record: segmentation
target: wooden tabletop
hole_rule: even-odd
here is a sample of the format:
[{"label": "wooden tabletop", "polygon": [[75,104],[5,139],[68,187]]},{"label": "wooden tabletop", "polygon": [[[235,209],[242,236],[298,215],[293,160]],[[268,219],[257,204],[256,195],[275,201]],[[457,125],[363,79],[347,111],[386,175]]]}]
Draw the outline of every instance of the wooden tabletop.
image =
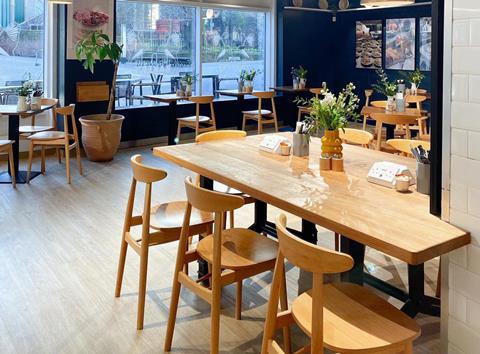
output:
[{"label": "wooden tabletop", "polygon": [[43,105],[42,104],[41,109],[33,111],[34,110],[25,111],[20,113],[17,109],[17,105],[0,105],[0,114],[7,115],[14,115],[29,116],[31,115],[40,113],[53,107],[52,105]]},{"label": "wooden tabletop", "polygon": [[243,92],[236,90],[219,90],[215,92],[219,93],[218,94],[226,96],[237,97],[249,95],[251,95],[256,91],[250,92]]},{"label": "wooden tabletop", "polygon": [[378,113],[382,113],[394,115],[401,115],[407,117],[414,117],[412,118],[420,117],[421,115],[419,110],[415,108],[406,108],[404,112],[390,111],[386,111],[385,108],[376,107],[370,106],[364,106],[361,111],[360,115],[368,115]]},{"label": "wooden tabletop", "polygon": [[[170,161],[190,170],[239,190],[278,208],[376,249],[413,265],[419,264],[470,243],[470,235],[430,214],[429,209],[429,197],[415,192],[404,194],[370,183],[366,179],[367,174],[374,161],[389,161],[407,165],[411,171],[415,173],[415,163],[413,159],[348,145],[344,145],[345,167],[346,173],[319,171],[320,139],[313,139],[310,148],[311,158],[287,157],[261,152],[258,147],[264,136],[253,136],[247,138],[213,142],[162,147],[154,148],[154,155]],[[291,133],[283,133],[291,140]]]},{"label": "wooden tabletop", "polygon": [[159,102],[169,103],[183,100],[187,100],[190,98],[186,96],[178,96],[175,94],[162,94],[160,95],[144,95],[144,98]]},{"label": "wooden tabletop", "polygon": [[279,92],[294,93],[304,93],[309,92],[309,88],[298,89],[294,89],[293,86],[278,86],[269,88]]}]

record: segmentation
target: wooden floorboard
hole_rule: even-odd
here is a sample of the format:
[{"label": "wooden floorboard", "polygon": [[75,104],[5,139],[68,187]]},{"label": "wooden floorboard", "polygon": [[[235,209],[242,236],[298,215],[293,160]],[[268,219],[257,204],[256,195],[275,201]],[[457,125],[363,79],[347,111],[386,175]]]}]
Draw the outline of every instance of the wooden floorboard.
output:
[{"label": "wooden floorboard", "polygon": [[[0,185],[0,298],[0,353],[155,353],[162,352],[177,243],[152,248],[150,255],[144,331],[136,331],[137,296],[139,263],[136,254],[128,252],[122,298],[114,298],[115,278],[123,220],[131,175],[128,158],[137,153],[144,155],[146,162],[165,169],[169,175],[165,181],[154,186],[154,201],[163,202],[184,199],[183,179],[189,172],[152,156],[150,148],[146,147],[121,151],[112,162],[99,164],[84,160],[85,175],[81,178],[72,159],[72,185],[67,185],[64,166],[57,163],[54,157],[48,157],[47,174],[34,179],[30,185],[19,185],[16,191],[7,185]],[[221,336],[221,353],[259,353],[271,274],[265,274],[244,282],[244,316],[242,322],[234,319],[234,286],[225,287],[222,299]],[[209,306],[187,291],[182,291],[172,353],[209,353]],[[380,277],[403,287],[406,281],[406,266],[373,250],[367,250],[368,269]],[[416,342],[415,353],[439,353],[439,319],[420,315],[418,320],[422,327],[422,337]],[[428,294],[433,294],[438,266],[438,261],[427,263],[426,269]],[[295,268],[289,267],[287,278],[290,298],[297,294],[299,273]],[[246,206],[236,214],[237,225],[247,226],[253,222],[252,206]],[[325,230],[320,230],[320,245],[333,248],[333,235]],[[305,337],[295,330],[295,345],[305,343]],[[290,216],[289,225],[299,228],[300,220]],[[272,221],[279,211],[269,207],[269,217]],[[39,170],[39,159],[33,163]],[[139,198],[136,205],[140,206],[143,201]],[[7,168],[2,162],[0,170]]]}]

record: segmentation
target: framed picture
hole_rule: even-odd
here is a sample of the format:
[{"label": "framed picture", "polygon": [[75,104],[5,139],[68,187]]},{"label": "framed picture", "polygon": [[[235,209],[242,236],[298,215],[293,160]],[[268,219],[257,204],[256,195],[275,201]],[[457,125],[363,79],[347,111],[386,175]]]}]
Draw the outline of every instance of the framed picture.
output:
[{"label": "framed picture", "polygon": [[74,48],[75,44],[86,36],[89,32],[96,31],[107,34],[113,40],[114,12],[114,0],[104,0],[100,1],[96,0],[75,0],[69,8],[68,14],[67,43],[67,59],[76,59]]},{"label": "framed picture", "polygon": [[374,21],[356,21],[356,52],[355,56],[356,60],[356,68],[369,69],[382,69],[382,48],[383,28],[381,20],[376,20]]},{"label": "framed picture", "polygon": [[404,19],[386,19],[386,34],[385,57],[385,69],[404,70],[415,70],[415,18],[406,18]]},{"label": "framed picture", "polygon": [[420,36],[419,51],[420,58],[419,59],[419,69],[423,71],[431,71],[431,50],[432,28],[432,17],[424,17],[420,18],[419,27]]}]

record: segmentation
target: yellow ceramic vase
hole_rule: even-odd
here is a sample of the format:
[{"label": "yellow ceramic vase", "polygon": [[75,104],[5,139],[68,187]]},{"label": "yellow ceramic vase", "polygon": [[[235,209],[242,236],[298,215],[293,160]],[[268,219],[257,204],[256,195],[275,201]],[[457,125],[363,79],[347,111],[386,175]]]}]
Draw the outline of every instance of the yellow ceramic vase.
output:
[{"label": "yellow ceramic vase", "polygon": [[339,136],[339,130],[325,130],[324,135],[321,140],[322,142],[322,157],[334,157],[342,158],[343,156],[342,151],[343,149],[342,145],[342,141]]}]

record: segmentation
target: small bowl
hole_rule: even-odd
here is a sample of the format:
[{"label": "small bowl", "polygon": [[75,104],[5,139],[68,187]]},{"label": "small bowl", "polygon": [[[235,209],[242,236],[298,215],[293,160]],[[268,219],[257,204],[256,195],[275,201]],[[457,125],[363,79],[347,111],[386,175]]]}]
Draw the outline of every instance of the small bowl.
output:
[{"label": "small bowl", "polygon": [[409,191],[411,178],[409,176],[403,175],[398,175],[400,176],[396,176],[396,180],[395,187],[398,192],[400,192],[405,193]]}]

